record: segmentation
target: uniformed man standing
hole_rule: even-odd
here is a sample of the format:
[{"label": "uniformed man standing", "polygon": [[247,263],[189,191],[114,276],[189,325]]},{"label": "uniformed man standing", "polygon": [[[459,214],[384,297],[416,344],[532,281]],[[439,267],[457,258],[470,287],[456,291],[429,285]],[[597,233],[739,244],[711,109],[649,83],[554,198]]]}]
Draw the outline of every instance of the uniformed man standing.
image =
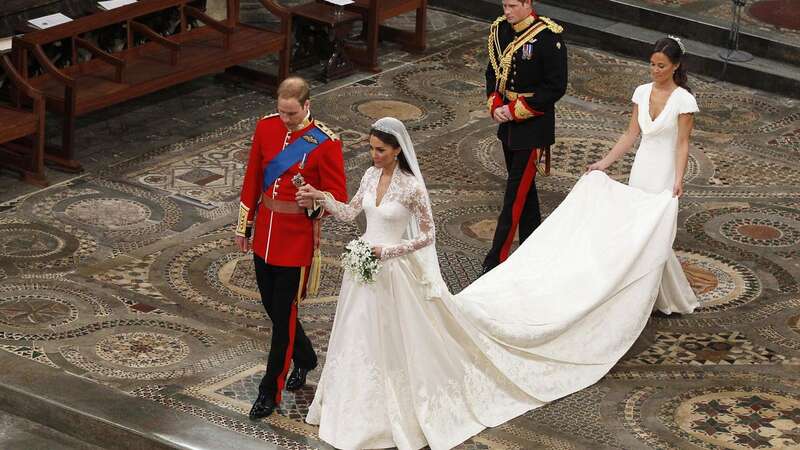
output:
[{"label": "uniformed man standing", "polygon": [[[304,297],[307,283],[313,285],[319,281],[319,220],[325,211],[310,204],[299,205],[295,199],[298,188],[306,182],[332,194],[338,201],[346,201],[347,194],[341,141],[325,126],[310,117],[309,85],[301,77],[289,77],[278,88],[277,113],[266,117],[257,123],[241,192],[236,241],[242,252],[253,250],[257,282],[264,307],[272,322],[271,344],[265,374],[260,384],[258,396],[249,414],[251,420],[269,416],[280,403],[282,389],[296,390],[305,385],[306,373],[317,366],[316,354],[297,317],[298,302]],[[292,361],[295,367],[287,382],[286,377]]]},{"label": "uniformed man standing", "polygon": [[548,18],[539,16],[533,11],[532,0],[503,0],[504,14],[492,23],[488,41],[489,62],[486,72],[487,103],[491,117],[499,124],[497,135],[502,144],[508,175],[503,207],[499,217],[491,249],[483,263],[484,274],[507,258],[518,227],[521,243],[540,225],[541,217],[535,179],[537,171],[546,174],[549,170],[549,150],[555,139],[555,103],[564,95],[567,85],[567,50],[560,35],[564,29]]}]

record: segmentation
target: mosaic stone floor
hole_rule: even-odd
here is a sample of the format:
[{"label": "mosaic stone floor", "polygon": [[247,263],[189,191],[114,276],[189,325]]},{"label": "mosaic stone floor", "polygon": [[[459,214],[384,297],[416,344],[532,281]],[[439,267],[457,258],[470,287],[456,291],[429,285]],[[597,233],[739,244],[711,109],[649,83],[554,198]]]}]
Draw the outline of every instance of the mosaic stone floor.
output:
[{"label": "mosaic stone floor", "polygon": [[[766,35],[794,45],[800,45],[800,7],[796,0],[756,0],[747,2],[742,11],[741,30],[759,35]],[[638,4],[666,9],[672,13],[706,21],[729,28],[733,17],[732,1],[728,0],[624,0],[628,3]]]},{"label": "mosaic stone floor", "polygon": [[[269,98],[239,85],[211,79],[145,101],[121,106],[108,122],[86,120],[77,135],[87,153],[108,149],[109,126],[130,130],[115,149],[126,156],[57,185],[4,203],[0,215],[0,350],[83,377],[287,449],[327,448],[303,420],[320,371],[311,372],[311,384],[296,394],[288,393],[279,413],[262,422],[250,423],[246,416],[262,371],[270,327],[257,300],[251,261],[235,251],[232,235],[236,198],[254,121],[275,106]],[[609,375],[595,385],[479,435],[459,447],[463,449],[800,448],[800,163],[799,102],[734,86],[691,80],[700,105],[676,244],[684,269],[703,304],[698,314],[680,317],[653,317],[638,342]],[[333,85],[315,85],[314,113],[339,133],[345,143],[349,186],[352,191],[369,163],[365,150],[368,126],[379,115],[390,112],[405,120],[414,138],[433,198],[441,263],[449,286],[458,292],[475,278],[491,237],[501,195],[504,172],[500,150],[482,101],[486,24],[434,11],[431,15],[431,46],[424,55],[409,55],[388,44],[380,59],[386,70],[378,74],[360,74]],[[538,181],[545,215],[557,207],[586,165],[609,149],[629,120],[629,93],[648,78],[646,64],[586,48],[571,46],[569,94],[560,102],[553,176]],[[327,258],[321,295],[304,303],[300,316],[323,361],[341,275],[334,258],[363,225],[325,222],[323,247]],[[613,177],[624,181],[632,160],[630,156],[610,170]],[[161,110],[171,118],[145,128],[139,120]]]}]

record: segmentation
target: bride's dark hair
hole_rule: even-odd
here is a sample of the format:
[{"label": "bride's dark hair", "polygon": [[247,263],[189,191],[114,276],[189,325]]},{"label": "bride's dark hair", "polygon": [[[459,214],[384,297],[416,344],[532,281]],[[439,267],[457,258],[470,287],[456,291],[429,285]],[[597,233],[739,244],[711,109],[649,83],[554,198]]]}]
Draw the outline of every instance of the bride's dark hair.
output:
[{"label": "bride's dark hair", "polygon": [[370,135],[374,136],[387,145],[393,148],[400,148],[401,150],[397,157],[398,161],[398,166],[405,172],[414,175],[407,160],[403,152],[400,144],[397,138],[392,134],[373,128],[370,131]]},{"label": "bride's dark hair", "polygon": [[651,54],[662,53],[674,64],[679,64],[673,75],[673,79],[676,84],[691,93],[692,92],[688,84],[688,72],[682,60],[684,55],[684,52],[680,44],[673,37],[667,37],[657,40]]}]

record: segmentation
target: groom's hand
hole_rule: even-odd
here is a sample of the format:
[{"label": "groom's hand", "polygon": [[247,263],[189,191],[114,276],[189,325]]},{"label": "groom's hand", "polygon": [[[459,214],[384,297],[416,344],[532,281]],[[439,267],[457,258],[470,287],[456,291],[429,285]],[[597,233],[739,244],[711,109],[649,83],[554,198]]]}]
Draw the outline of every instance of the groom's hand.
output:
[{"label": "groom's hand", "polygon": [[235,239],[237,246],[241,251],[241,252],[246,253],[250,250],[250,242],[249,238],[236,235]]},{"label": "groom's hand", "polygon": [[303,186],[299,187],[296,194],[296,198],[297,204],[301,207],[308,209],[313,207],[314,200],[316,199],[318,191],[314,188],[308,184],[304,184]]},{"label": "groom's hand", "polygon": [[508,106],[504,105],[495,109],[493,114],[493,118],[495,122],[502,123],[507,122],[513,119],[510,111]]}]

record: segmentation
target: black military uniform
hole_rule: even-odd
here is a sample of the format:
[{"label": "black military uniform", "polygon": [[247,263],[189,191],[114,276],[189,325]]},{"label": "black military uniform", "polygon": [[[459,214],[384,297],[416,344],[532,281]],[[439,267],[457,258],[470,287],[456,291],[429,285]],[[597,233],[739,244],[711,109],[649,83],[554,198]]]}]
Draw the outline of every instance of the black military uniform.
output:
[{"label": "black military uniform", "polygon": [[508,175],[503,208],[499,218],[492,247],[484,262],[484,271],[491,269],[507,258],[517,227],[519,227],[520,241],[524,241],[542,221],[535,181],[537,170],[544,173],[548,170],[537,166],[544,157],[549,167],[549,148],[555,141],[555,103],[564,95],[567,85],[567,50],[560,35],[564,29],[551,20],[534,14],[513,25],[502,16],[492,24],[488,42],[489,61],[486,72],[487,105],[491,116],[497,107],[508,106],[514,120],[499,125],[497,136],[502,143]]}]

